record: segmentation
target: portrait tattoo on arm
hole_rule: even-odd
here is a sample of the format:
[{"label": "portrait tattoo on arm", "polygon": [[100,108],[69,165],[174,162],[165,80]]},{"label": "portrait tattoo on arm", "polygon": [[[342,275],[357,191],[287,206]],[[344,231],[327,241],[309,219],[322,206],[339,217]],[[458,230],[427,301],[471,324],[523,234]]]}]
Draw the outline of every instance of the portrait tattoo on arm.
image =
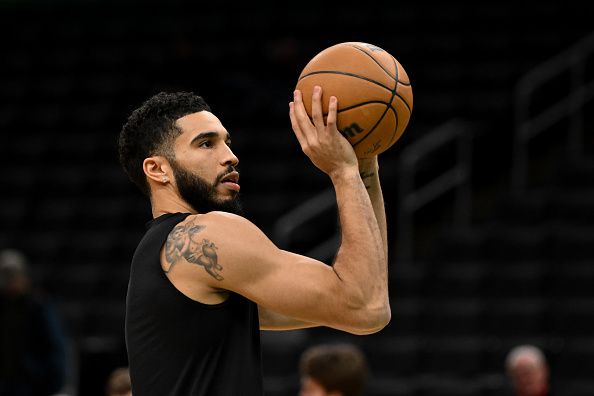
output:
[{"label": "portrait tattoo on arm", "polygon": [[216,271],[220,271],[224,268],[218,263],[217,249],[216,245],[207,239],[199,239],[196,235],[205,228],[205,226],[196,224],[192,221],[185,224],[176,226],[171,232],[168,237],[165,246],[165,256],[166,260],[169,265],[167,269],[163,269],[165,273],[169,273],[177,262],[183,257],[187,262],[201,266],[213,277],[219,281],[225,279]]}]

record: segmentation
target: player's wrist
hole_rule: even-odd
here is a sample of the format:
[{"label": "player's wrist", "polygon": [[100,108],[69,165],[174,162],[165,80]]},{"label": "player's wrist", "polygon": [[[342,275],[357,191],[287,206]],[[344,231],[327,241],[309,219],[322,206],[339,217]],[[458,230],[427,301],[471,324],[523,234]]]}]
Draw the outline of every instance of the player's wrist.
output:
[{"label": "player's wrist", "polygon": [[358,168],[360,172],[378,171],[379,167],[378,162],[378,156],[374,156],[370,158],[358,158]]},{"label": "player's wrist", "polygon": [[348,183],[353,183],[353,180],[360,177],[358,168],[355,164],[354,166],[345,166],[334,170],[328,174],[331,179],[333,184]]}]

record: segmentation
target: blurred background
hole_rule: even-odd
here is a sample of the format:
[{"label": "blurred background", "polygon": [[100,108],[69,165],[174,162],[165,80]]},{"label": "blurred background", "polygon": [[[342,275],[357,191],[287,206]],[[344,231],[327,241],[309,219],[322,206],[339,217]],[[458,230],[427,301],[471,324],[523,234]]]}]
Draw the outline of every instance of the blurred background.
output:
[{"label": "blurred background", "polygon": [[262,335],[266,395],[296,395],[299,387],[298,358],[309,344],[343,341],[358,344],[368,356],[372,374],[367,395],[496,395],[508,389],[503,360],[513,346],[529,343],[541,347],[548,359],[557,395],[594,395],[594,185],[593,84],[594,32],[586,3],[569,1],[465,1],[373,2],[355,5],[323,3],[249,4],[224,5],[171,2],[25,1],[1,1],[0,126],[5,167],[0,198],[0,249],[15,249],[26,255],[33,289],[55,310],[65,349],[64,395],[103,396],[107,377],[114,368],[127,365],[123,324],[129,262],[151,216],[149,203],[126,178],[117,160],[117,135],[130,112],[158,91],[189,90],[203,96],[232,135],[242,174],[242,196],[247,216],[280,246],[330,263],[336,247],[336,211],[329,179],[307,161],[290,128],[287,106],[302,68],[317,52],[343,41],[364,41],[390,52],[406,69],[413,87],[414,111],[403,137],[379,159],[388,219],[392,321],[382,332],[361,338],[325,328]]}]

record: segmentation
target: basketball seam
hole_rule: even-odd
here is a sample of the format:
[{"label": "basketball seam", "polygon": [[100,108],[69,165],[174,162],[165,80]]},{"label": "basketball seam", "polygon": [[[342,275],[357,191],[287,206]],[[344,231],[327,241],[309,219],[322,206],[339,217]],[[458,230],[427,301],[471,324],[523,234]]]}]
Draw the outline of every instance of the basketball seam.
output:
[{"label": "basketball seam", "polygon": [[[389,71],[384,68],[375,58],[366,51],[363,49],[353,44],[347,44],[347,45],[360,51],[364,54],[372,59],[390,78],[395,80],[396,82],[406,86],[411,86],[410,82],[408,83],[399,80],[398,77],[398,63],[395,58],[391,55],[389,54],[392,59],[394,60],[395,64],[395,74],[396,75],[392,76]],[[386,52],[386,51],[382,49],[382,51]]]},{"label": "basketball seam", "polygon": [[350,46],[358,50],[373,60],[390,78],[398,80],[397,79],[397,67],[396,67],[394,76],[379,63],[373,56],[368,53],[363,49],[353,44],[347,44]]},{"label": "basketball seam", "polygon": [[392,104],[396,95],[398,95],[397,90],[397,89],[399,82],[398,67],[398,63],[395,58],[391,56],[393,60],[396,72],[395,85],[394,84],[393,94],[390,100],[389,108],[394,112],[395,120],[395,126],[393,134],[388,143],[388,147],[390,147],[393,142],[393,140],[397,133],[399,123],[398,112],[393,108]]},{"label": "basketball seam", "polygon": [[[410,114],[412,114],[412,110],[407,102],[397,91],[398,84],[406,85],[399,81],[398,76],[398,63],[396,59],[392,56],[391,56],[393,60],[395,66],[396,72],[396,80],[395,78],[396,83],[393,90],[393,94],[402,100],[402,101],[405,105],[409,111]],[[393,99],[394,101],[394,95],[393,95],[390,101],[390,107],[392,104]]]},{"label": "basketball seam", "polygon": [[357,78],[370,82],[379,86],[385,89],[391,93],[392,93],[392,89],[391,89],[380,83],[374,80],[361,76],[351,73],[342,72],[336,71],[332,71],[328,70],[326,71],[318,71],[309,73],[300,77],[298,81],[300,81],[305,78],[312,75],[321,74],[335,74],[344,75],[352,77]]},{"label": "basketball seam", "polygon": [[409,113],[413,114],[412,113],[412,110],[407,102],[401,95],[396,92],[395,96],[399,98],[402,101],[409,111]]},{"label": "basketball seam", "polygon": [[371,104],[375,103],[390,106],[390,103],[384,101],[378,100],[374,100],[372,101],[363,102],[338,110],[337,113],[338,113],[356,108],[363,105]]},{"label": "basketball seam", "polygon": [[392,58],[394,62],[396,71],[396,81],[401,84],[406,86],[410,86],[410,80],[409,83],[405,83],[405,82],[399,80],[398,72],[398,68],[399,62],[396,60],[394,56],[390,55]]},{"label": "basketball seam", "polygon": [[398,67],[398,63],[394,57],[390,55],[394,63],[395,71],[395,76],[394,78],[396,83],[395,84],[394,88],[393,89],[395,93],[396,91],[399,80]]},{"label": "basketball seam", "polygon": [[[406,86],[411,86],[410,82],[408,83],[399,80],[398,77],[398,63],[394,57],[390,54],[388,54],[395,62],[394,67],[395,65],[395,75],[393,76],[381,63],[366,51],[356,45],[352,44],[347,44],[347,45],[360,51],[374,61],[390,78],[396,81],[396,82]],[[386,51],[382,49],[382,51],[386,52]]]},{"label": "basketball seam", "polygon": [[[372,134],[375,129],[381,122],[384,118],[387,113],[389,108],[391,108],[391,104],[393,100],[396,93],[395,87],[394,89],[391,92],[392,95],[388,103],[385,103],[386,107],[386,108],[381,116],[375,124],[366,135],[361,138],[360,140],[353,144],[353,147],[357,146],[357,145],[363,141],[369,136]],[[396,87],[398,83],[396,79],[395,82],[395,86]]]},{"label": "basketball seam", "polygon": [[397,133],[399,124],[399,120],[397,111],[390,105],[389,108],[394,113],[395,121],[395,127],[392,136],[389,141],[388,143],[388,147],[392,145]]},{"label": "basketball seam", "polygon": [[356,146],[363,141],[369,136],[370,136],[379,124],[383,119],[388,110],[391,106],[388,104],[386,104],[386,108],[383,113],[379,118],[375,124],[366,135],[361,138],[360,140],[355,143],[352,144],[354,148]]}]

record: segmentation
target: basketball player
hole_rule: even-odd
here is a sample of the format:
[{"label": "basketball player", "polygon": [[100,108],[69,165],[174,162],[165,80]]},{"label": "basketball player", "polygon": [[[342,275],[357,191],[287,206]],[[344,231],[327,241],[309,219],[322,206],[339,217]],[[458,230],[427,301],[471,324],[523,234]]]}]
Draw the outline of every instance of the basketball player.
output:
[{"label": "basketball player", "polygon": [[336,128],[337,100],[330,97],[330,108],[326,125],[322,116],[321,89],[317,88],[313,95],[313,123],[307,115],[299,91],[295,91],[289,112],[293,130],[303,149],[314,165],[329,176],[335,188],[341,227],[342,241],[333,266],[277,248],[256,226],[240,215],[238,159],[231,149],[230,135],[202,98],[189,93],[161,93],[151,98],[131,114],[120,135],[119,150],[122,165],[130,177],[150,199],[154,219],[147,224],[148,229],[133,255],[127,296],[126,338],[133,392],[134,396],[157,395],[262,395],[259,330],[283,330],[325,326],[355,334],[371,334],[383,328],[390,320],[387,279],[385,214],[377,170],[377,159],[358,162],[352,147]]}]

